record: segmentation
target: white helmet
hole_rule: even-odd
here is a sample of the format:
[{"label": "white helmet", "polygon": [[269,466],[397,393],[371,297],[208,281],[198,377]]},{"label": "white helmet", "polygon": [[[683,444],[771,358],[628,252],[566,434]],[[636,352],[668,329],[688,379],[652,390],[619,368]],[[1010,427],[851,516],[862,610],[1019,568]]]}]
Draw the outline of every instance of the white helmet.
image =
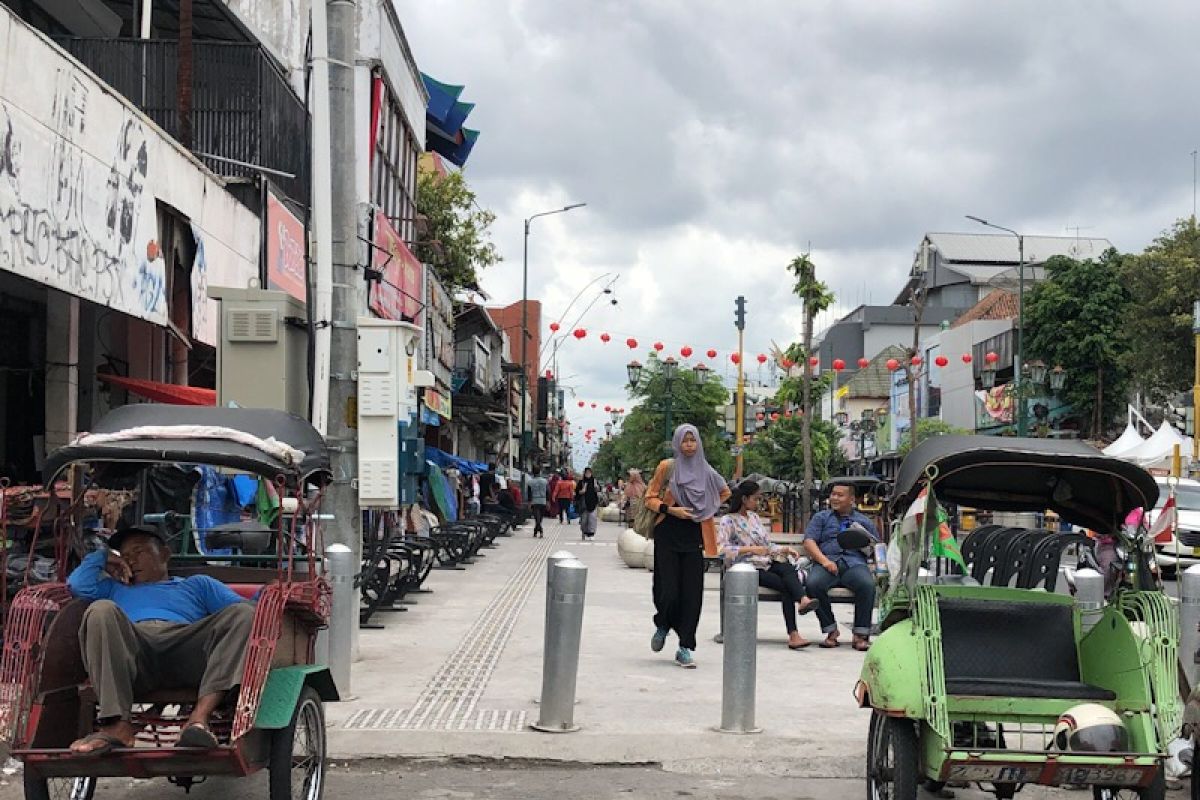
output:
[{"label": "white helmet", "polygon": [[1103,753],[1108,752],[1127,752],[1129,748],[1127,731],[1121,719],[1114,711],[1102,705],[1090,703],[1073,706],[1060,716],[1054,730],[1053,749],[1065,752]]}]

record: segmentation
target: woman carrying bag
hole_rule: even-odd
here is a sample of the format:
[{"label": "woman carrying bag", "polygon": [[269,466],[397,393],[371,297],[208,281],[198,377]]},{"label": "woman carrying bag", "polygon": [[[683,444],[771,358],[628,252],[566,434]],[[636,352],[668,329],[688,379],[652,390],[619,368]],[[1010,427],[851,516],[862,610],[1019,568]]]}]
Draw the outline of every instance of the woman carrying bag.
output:
[{"label": "woman carrying bag", "polygon": [[580,520],[582,537],[584,541],[590,539],[596,533],[598,520],[599,494],[597,484],[591,468],[585,468],[583,475],[576,488],[575,501]]},{"label": "woman carrying bag", "polygon": [[715,517],[721,505],[731,494],[726,482],[706,461],[698,430],[690,423],[676,428],[672,441],[674,458],[660,462],[643,498],[646,508],[658,515],[653,529],[654,549],[653,595],[656,611],[654,618],[656,628],[650,647],[655,653],[663,650],[668,633],[674,629],[680,638],[675,660],[680,667],[695,668],[693,653],[696,646],[696,633],[702,608],[705,556],[717,554]]}]

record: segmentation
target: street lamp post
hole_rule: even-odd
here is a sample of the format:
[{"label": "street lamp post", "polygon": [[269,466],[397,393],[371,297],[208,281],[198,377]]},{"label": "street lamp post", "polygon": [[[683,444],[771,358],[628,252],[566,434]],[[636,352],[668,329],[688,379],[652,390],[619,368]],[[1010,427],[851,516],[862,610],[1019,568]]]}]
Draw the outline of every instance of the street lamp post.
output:
[{"label": "street lamp post", "polygon": [[522,470],[526,470],[527,444],[527,414],[528,374],[527,353],[529,333],[528,328],[528,245],[531,222],[537,218],[566,212],[586,205],[586,203],[575,203],[553,210],[534,214],[524,220],[523,277],[521,339],[521,373],[522,377],[520,461]]},{"label": "street lamp post", "polygon": [[1023,300],[1024,288],[1024,236],[1012,229],[992,223],[972,215],[966,215],[966,218],[987,227],[1007,232],[1017,238],[1019,254],[1018,273],[1018,323],[1014,363],[1014,389],[1017,400],[1016,417],[1018,437],[1027,436],[1027,411],[1022,389],[1022,378],[1024,331]]},{"label": "street lamp post", "polygon": [[[664,403],[662,407],[666,432],[665,438],[669,449],[673,424],[673,385],[678,373],[679,363],[671,356],[661,363],[661,371],[664,382]],[[636,389],[642,378],[644,367],[634,359],[626,366],[630,389]],[[707,381],[712,370],[703,364],[699,364],[691,370],[692,376],[697,385],[703,386]]]}]

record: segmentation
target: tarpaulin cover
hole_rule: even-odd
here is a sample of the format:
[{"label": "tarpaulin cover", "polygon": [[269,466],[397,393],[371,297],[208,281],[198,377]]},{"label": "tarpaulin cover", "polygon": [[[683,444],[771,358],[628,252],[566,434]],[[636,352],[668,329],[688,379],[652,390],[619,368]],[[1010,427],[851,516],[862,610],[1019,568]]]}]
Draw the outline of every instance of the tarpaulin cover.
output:
[{"label": "tarpaulin cover", "polygon": [[147,380],[130,378],[107,373],[98,373],[97,378],[120,388],[124,388],[152,401],[175,405],[216,406],[217,394],[215,390],[197,387],[182,386]]},{"label": "tarpaulin cover", "polygon": [[474,462],[452,455],[432,446],[426,445],[424,451],[426,460],[438,467],[456,469],[466,475],[481,474],[487,472],[487,464]]},{"label": "tarpaulin cover", "polygon": [[435,121],[444,123],[452,110],[465,87],[442,83],[421,72],[421,77],[429,97],[427,105],[427,117]]}]

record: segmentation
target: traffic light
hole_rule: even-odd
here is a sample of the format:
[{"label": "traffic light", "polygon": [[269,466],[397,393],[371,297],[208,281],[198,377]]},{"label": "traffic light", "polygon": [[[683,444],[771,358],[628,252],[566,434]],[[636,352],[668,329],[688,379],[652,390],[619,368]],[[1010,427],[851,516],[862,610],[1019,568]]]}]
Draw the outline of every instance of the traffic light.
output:
[{"label": "traffic light", "polygon": [[735,303],[736,307],[735,314],[735,325],[738,330],[744,330],[745,326],[745,309],[746,301],[744,296],[737,296]]},{"label": "traffic light", "polygon": [[1191,404],[1190,393],[1182,392],[1175,397],[1168,401],[1165,406],[1165,417],[1171,425],[1185,435],[1193,435],[1195,424],[1194,409]]}]

